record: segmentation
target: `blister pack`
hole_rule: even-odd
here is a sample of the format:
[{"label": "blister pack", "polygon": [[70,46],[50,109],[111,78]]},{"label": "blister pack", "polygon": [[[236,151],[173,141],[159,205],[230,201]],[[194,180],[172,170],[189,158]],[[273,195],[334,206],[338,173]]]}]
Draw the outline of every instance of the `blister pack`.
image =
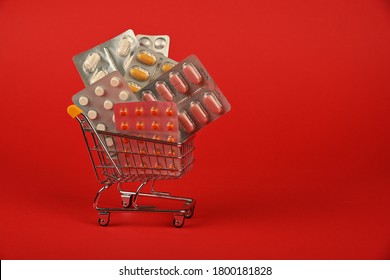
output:
[{"label": "blister pack", "polygon": [[[149,141],[138,140],[130,138],[121,137],[121,143],[115,143],[119,151],[119,161],[123,163],[126,168],[128,168],[126,173],[139,175],[144,174],[169,175],[177,174],[178,170],[187,163],[182,161],[180,157],[185,155],[180,153],[180,148],[176,145],[167,145],[167,144],[157,140],[153,142]],[[189,163],[193,160],[192,155],[189,156]]]},{"label": "blister pack", "polygon": [[118,103],[114,105],[114,109],[116,129],[119,133],[146,138],[170,142],[178,142],[178,117],[176,104],[172,102],[163,102],[155,101],[153,102],[134,102]]},{"label": "blister pack", "polygon": [[140,46],[143,46],[156,52],[158,52],[162,54],[167,57],[168,57],[169,50],[170,38],[168,35],[149,35],[139,34],[135,36],[139,42]]},{"label": "blister pack", "polygon": [[177,103],[180,136],[180,142],[184,141],[191,135],[230,110],[231,106],[199,60],[196,56],[192,55],[182,61],[174,67],[138,92],[136,94],[139,100],[150,101],[166,101]]},{"label": "blister pack", "polygon": [[123,33],[91,49],[77,55],[72,58],[85,85],[89,85],[97,81],[108,74],[114,71],[119,71],[123,76],[126,71],[125,66],[128,64],[135,49],[139,47],[139,43],[132,30],[128,30]]},{"label": "blister pack", "polygon": [[[104,77],[73,96],[72,99],[73,103],[80,107],[86,114],[97,130],[117,133],[115,125],[114,110],[114,104],[125,101],[129,102],[138,101],[136,96],[130,91],[126,82],[122,76],[118,71],[116,71],[109,74]],[[108,147],[112,145],[107,142]]]},{"label": "blister pack", "polygon": [[[140,47],[135,50],[133,57],[126,66],[127,71],[124,76],[129,85],[130,89],[135,93],[159,76],[168,71],[177,64],[177,62],[159,53],[153,51],[145,47]],[[146,100],[149,101],[154,101],[152,100]]]}]

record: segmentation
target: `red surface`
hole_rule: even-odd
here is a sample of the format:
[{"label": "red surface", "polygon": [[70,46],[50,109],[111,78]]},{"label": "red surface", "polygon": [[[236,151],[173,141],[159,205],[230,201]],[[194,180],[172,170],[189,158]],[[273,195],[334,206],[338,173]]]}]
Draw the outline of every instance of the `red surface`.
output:
[{"label": "red surface", "polygon": [[[130,1],[66,1],[62,3],[43,1],[2,0],[0,4],[1,68],[1,174],[0,203],[2,210],[0,232],[0,259],[390,259],[390,113],[390,3],[384,0],[264,1],[160,1],[146,3]],[[160,189],[195,197],[198,201],[195,215],[181,230],[171,227],[171,215],[138,215],[112,214],[110,227],[97,226],[97,213],[92,207],[92,201],[99,186],[94,176],[79,127],[66,113],[66,108],[71,102],[71,96],[84,87],[72,60],[72,56],[115,36],[129,28],[143,34],[169,34],[171,38],[170,57],[178,61],[193,53],[198,55],[231,103],[232,111],[200,132],[196,138],[195,168],[181,180],[162,182]],[[119,198],[112,197],[119,206]]]}]

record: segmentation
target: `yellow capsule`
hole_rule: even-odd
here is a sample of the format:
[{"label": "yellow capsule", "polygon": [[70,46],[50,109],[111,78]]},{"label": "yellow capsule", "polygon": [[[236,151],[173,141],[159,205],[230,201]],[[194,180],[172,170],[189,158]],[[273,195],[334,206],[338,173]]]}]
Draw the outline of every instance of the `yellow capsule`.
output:
[{"label": "yellow capsule", "polygon": [[175,66],[174,65],[174,64],[170,62],[167,62],[163,64],[161,69],[162,69],[163,72],[167,72],[168,71]]},{"label": "yellow capsule", "polygon": [[157,60],[156,56],[146,51],[140,51],[136,56],[138,60],[139,61],[147,65],[151,65],[150,66],[155,64]]},{"label": "yellow capsule", "polygon": [[128,85],[130,89],[133,93],[137,93],[141,88],[142,87],[137,84],[132,82],[129,82]]},{"label": "yellow capsule", "polygon": [[149,76],[150,76],[148,71],[142,67],[134,66],[135,67],[131,67],[129,72],[132,77],[139,81],[144,81],[148,80]]}]

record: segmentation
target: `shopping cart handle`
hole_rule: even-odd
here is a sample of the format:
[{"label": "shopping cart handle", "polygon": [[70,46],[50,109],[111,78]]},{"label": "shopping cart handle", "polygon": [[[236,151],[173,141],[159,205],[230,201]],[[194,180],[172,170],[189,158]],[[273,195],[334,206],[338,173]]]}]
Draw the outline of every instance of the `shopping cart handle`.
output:
[{"label": "shopping cart handle", "polygon": [[81,109],[77,106],[73,104],[69,106],[68,105],[67,112],[72,118],[78,117],[77,116],[83,112],[82,109]]}]

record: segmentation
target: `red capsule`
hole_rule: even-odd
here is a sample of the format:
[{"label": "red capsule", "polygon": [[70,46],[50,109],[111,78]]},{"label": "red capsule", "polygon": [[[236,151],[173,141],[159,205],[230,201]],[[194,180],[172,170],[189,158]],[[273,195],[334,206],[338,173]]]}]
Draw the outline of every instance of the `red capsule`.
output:
[{"label": "red capsule", "polygon": [[168,107],[165,112],[166,112],[166,115],[169,116],[173,116],[174,114],[174,110],[172,108]]},{"label": "red capsule", "polygon": [[178,119],[179,121],[184,128],[186,132],[190,132],[194,131],[195,127],[194,123],[193,122],[187,114],[186,112],[181,112],[180,114],[179,112]]},{"label": "red capsule", "polygon": [[167,129],[170,131],[172,131],[174,128],[174,124],[172,122],[168,122],[166,125]]},{"label": "red capsule", "polygon": [[168,156],[172,157],[176,156],[176,154],[174,150],[173,149],[169,149],[171,150],[168,150]]},{"label": "red capsule", "polygon": [[198,122],[204,124],[208,122],[208,116],[207,114],[202,107],[198,102],[193,102],[192,104],[191,102],[190,110],[193,115],[194,115]]},{"label": "red capsule", "polygon": [[169,79],[170,83],[174,86],[177,91],[183,94],[187,92],[188,87],[187,86],[183,80],[177,72],[174,72],[169,74]]},{"label": "red capsule", "polygon": [[159,109],[156,107],[151,107],[150,111],[151,115],[156,116],[159,114]]},{"label": "red capsule", "polygon": [[137,116],[141,116],[143,113],[143,108],[141,107],[136,107],[135,109],[135,113]]},{"label": "red capsule", "polygon": [[128,128],[129,127],[127,122],[122,122],[121,125],[121,129],[123,130],[127,130]]},{"label": "red capsule", "polygon": [[127,116],[128,113],[127,108],[120,108],[119,112],[120,116]]},{"label": "red capsule", "polygon": [[153,121],[151,125],[151,126],[153,130],[158,130],[160,125],[159,122]]},{"label": "red capsule", "polygon": [[194,84],[198,84],[202,82],[202,77],[201,75],[194,65],[190,64],[184,64],[182,67],[183,72],[189,81]]},{"label": "red capsule", "polygon": [[206,93],[204,96],[203,101],[205,105],[209,110],[211,112],[216,114],[220,114],[223,113],[223,107],[222,105],[216,97],[211,93]]},{"label": "red capsule", "polygon": [[151,91],[146,91],[142,93],[142,99],[145,101],[156,101],[156,99]]},{"label": "red capsule", "polygon": [[144,123],[140,121],[139,120],[136,124],[136,129],[139,130],[143,130],[144,128]]},{"label": "red capsule", "polygon": [[172,101],[173,99],[173,95],[171,91],[167,85],[163,82],[158,82],[155,84],[155,88],[156,90],[159,94],[162,97],[166,100],[168,101]]},{"label": "red capsule", "polygon": [[176,141],[174,137],[172,136],[168,136],[167,141],[170,142],[175,142]]}]

